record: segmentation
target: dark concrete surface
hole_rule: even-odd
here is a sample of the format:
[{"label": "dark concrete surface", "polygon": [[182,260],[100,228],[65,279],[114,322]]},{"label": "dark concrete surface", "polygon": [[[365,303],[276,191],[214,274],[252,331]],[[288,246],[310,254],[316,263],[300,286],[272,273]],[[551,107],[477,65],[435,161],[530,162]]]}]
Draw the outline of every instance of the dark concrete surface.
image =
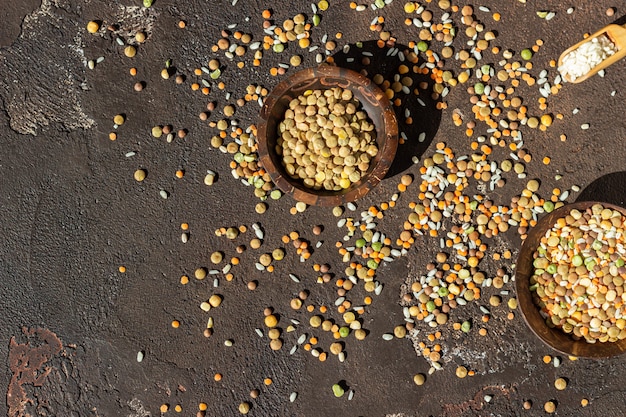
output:
[{"label": "dark concrete surface", "polygon": [[[313,263],[328,263],[337,278],[345,268],[333,244],[344,236],[329,209],[313,207],[295,216],[288,213],[294,202],[289,196],[269,202],[266,214],[255,213],[256,196],[230,174],[230,156],[210,147],[210,137],[218,132],[197,118],[211,100],[222,109],[227,91],[238,99],[250,82],[270,89],[284,77],[270,77],[268,69],[300,50],[291,44],[281,57],[267,51],[260,67],[251,66],[251,51],[242,70],[210,47],[231,23],[262,41],[261,10],[271,6],[278,22],[302,12],[311,17],[310,2],[292,0],[275,3],[241,0],[233,8],[230,1],[157,1],[147,10],[137,1],[44,0],[6,3],[0,10],[0,94],[4,111],[0,117],[0,283],[3,295],[0,304],[0,392],[8,393],[0,413],[12,416],[157,416],[162,403],[171,405],[167,415],[196,415],[200,401],[208,404],[207,416],[234,416],[241,401],[251,404],[250,416],[544,416],[543,403],[554,399],[560,416],[622,416],[626,405],[625,358],[572,361],[541,344],[526,327],[518,311],[510,321],[506,304],[493,308],[487,336],[478,336],[478,324],[468,335],[452,330],[452,321],[471,319],[477,324],[494,288],[485,288],[480,300],[454,312],[442,330],[442,369],[428,375],[430,365],[408,339],[384,341],[381,336],[404,322],[400,296],[405,279],[421,275],[438,250],[438,238],[418,237],[407,255],[381,266],[376,273],[385,288],[361,317],[369,337],[360,342],[351,337],[345,339],[346,361],[341,364],[333,354],[323,363],[302,349],[288,354],[300,334],[315,335],[326,352],[333,337],[308,325],[310,313],[290,310],[289,300],[305,289],[311,293],[306,303],[329,306],[327,317],[342,320],[332,306],[337,296],[334,284],[317,284]],[[541,179],[541,192],[548,197],[553,187],[581,186],[567,201],[587,196],[624,205],[624,64],[620,63],[581,85],[566,85],[548,100],[548,113],[565,115],[545,132],[524,128],[524,147],[534,158],[527,166],[528,177]],[[574,42],[624,14],[621,5],[602,0],[581,5],[553,1],[524,3],[512,1],[475,3],[475,16],[498,35],[495,45],[518,52],[540,39],[546,43],[533,58],[533,75],[549,67],[551,80],[557,72],[547,64]],[[438,112],[430,100],[426,111],[411,103],[417,124],[402,127],[414,142],[400,147],[403,163],[358,205],[358,212],[392,198],[402,172],[419,178],[419,165],[406,165],[406,155],[431,156],[437,142],[445,141],[457,155],[472,153],[463,128],[452,124],[452,110],[472,116],[466,86],[456,86],[444,100],[449,108]],[[316,46],[324,34],[344,33],[339,46],[378,39],[368,26],[376,15],[386,16],[385,27],[403,45],[417,39],[418,29],[404,25],[403,2],[396,0],[378,12],[350,10],[347,1],[331,0],[320,25],[311,31]],[[230,259],[238,244],[248,244],[255,221],[266,231],[262,249],[245,251],[230,283],[219,273],[219,287],[213,288],[213,276],[198,282],[192,274],[197,267],[211,268],[209,254],[219,249]],[[224,92],[214,86],[208,97],[190,89],[194,70],[216,56],[223,64]],[[379,224],[379,229],[396,240],[418,194],[415,182]],[[254,329],[263,329],[263,310],[271,306],[279,315],[284,347],[272,352],[267,337],[259,338]],[[281,236],[295,229],[311,242],[324,241],[307,262],[300,263],[292,247],[280,243]],[[511,176],[504,188],[483,192],[497,204],[508,204],[527,182]],[[258,255],[285,245],[287,256],[272,273],[256,271]],[[114,37],[127,38],[139,28],[149,35],[133,60],[126,57]],[[170,143],[150,136],[151,126],[168,124],[188,131],[187,137]],[[517,250],[521,240],[514,230],[489,241],[490,251]],[[235,117],[244,128],[255,122],[259,106],[253,101],[238,109]],[[514,259],[495,261],[489,255],[479,267],[492,277],[499,267],[513,274]],[[245,225],[249,230],[234,242],[214,234],[216,228]],[[159,77],[167,59],[187,80],[181,86]],[[533,114],[539,114],[537,85],[518,89]],[[206,314],[198,306],[214,292],[224,297],[222,305]],[[330,386],[340,381],[355,393],[352,400],[334,397]],[[117,113],[128,116],[115,142],[108,139]],[[459,364],[476,371],[476,376],[459,379],[454,373]],[[218,173],[218,181],[209,188],[202,183],[208,168]],[[104,22],[99,35],[86,33],[88,20]],[[207,339],[201,334],[210,315],[215,321],[214,335]],[[367,294],[358,286],[348,296],[357,306]],[[499,23],[477,8],[482,4],[503,15]],[[423,323],[416,323],[416,341],[433,331]],[[136,168],[147,169],[148,178],[140,184],[132,178]],[[553,381],[560,376],[569,381],[566,391],[556,391]],[[315,66],[315,53],[303,52],[303,66]],[[543,355],[559,356],[560,368],[542,362]],[[189,223],[189,243],[180,242],[182,222]],[[550,22],[536,16],[539,9],[557,12]],[[492,160],[508,158],[508,151],[495,147]],[[421,131],[429,132],[425,144],[415,146],[414,140]],[[414,374],[428,374],[424,386],[413,384]],[[102,56],[106,59],[90,71],[86,62]],[[285,332],[292,318],[301,321],[295,332]],[[318,223],[326,226],[319,238],[310,231]],[[136,81],[147,83],[143,92],[132,91]],[[485,53],[484,62],[495,65],[499,59]],[[256,291],[246,289],[249,280],[259,281]],[[440,16],[436,2],[423,4]],[[446,68],[458,70],[459,63],[449,59]],[[183,274],[192,278],[187,286],[178,282]],[[607,7],[616,7],[615,17],[605,16]],[[462,48],[465,37],[459,35],[454,48]],[[289,279],[289,272],[301,277],[299,285]],[[261,391],[258,399],[249,398],[252,388]],[[540,162],[546,154],[553,159],[549,166]],[[181,180],[173,175],[178,168],[186,172]],[[530,411],[521,407],[525,400],[533,401]],[[217,109],[208,120],[223,118]],[[169,324],[175,319],[182,323],[177,330]],[[130,67],[137,67],[138,76],[129,76]],[[503,287],[513,296],[513,282]],[[105,29],[117,23],[116,35]],[[185,30],[176,27],[181,19],[187,23]],[[294,403],[288,401],[292,392],[299,393]],[[474,136],[486,133],[479,125]]]}]

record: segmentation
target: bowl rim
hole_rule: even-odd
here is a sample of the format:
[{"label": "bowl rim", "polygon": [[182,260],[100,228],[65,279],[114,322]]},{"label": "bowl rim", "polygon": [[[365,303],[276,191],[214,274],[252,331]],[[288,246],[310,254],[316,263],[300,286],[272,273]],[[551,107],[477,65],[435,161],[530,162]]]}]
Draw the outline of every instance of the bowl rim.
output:
[{"label": "bowl rim", "polygon": [[[275,185],[285,194],[290,194],[295,200],[304,202],[310,205],[329,206],[336,206],[362,198],[384,178],[392,163],[398,147],[398,125],[394,110],[390,101],[384,92],[367,77],[355,71],[346,68],[325,64],[316,67],[300,70],[278,84],[265,99],[259,117],[257,128],[257,138],[259,158],[261,165],[270,176]],[[268,133],[268,124],[272,116],[272,110],[283,96],[295,85],[299,85],[323,78],[346,80],[346,86],[356,95],[362,95],[364,91],[370,96],[374,97],[380,107],[383,122],[383,126],[376,126],[377,136],[384,132],[383,146],[376,157],[377,163],[365,177],[345,190],[338,191],[314,190],[306,187],[298,181],[289,177],[283,167],[273,161],[267,141]],[[372,118],[368,111],[368,117]]]},{"label": "bowl rim", "polygon": [[574,209],[583,211],[597,204],[601,205],[605,208],[614,209],[626,216],[626,209],[613,204],[597,201],[582,201],[563,205],[539,219],[536,225],[529,232],[521,247],[516,263],[515,280],[516,296],[524,321],[534,335],[551,348],[559,352],[570,356],[600,359],[620,355],[626,352],[626,339],[616,342],[604,342],[590,343],[583,340],[575,340],[569,335],[557,328],[551,328],[545,323],[545,319],[540,315],[538,306],[533,302],[529,286],[533,270],[532,263],[532,258],[541,238],[555,223],[557,219],[565,216]]}]

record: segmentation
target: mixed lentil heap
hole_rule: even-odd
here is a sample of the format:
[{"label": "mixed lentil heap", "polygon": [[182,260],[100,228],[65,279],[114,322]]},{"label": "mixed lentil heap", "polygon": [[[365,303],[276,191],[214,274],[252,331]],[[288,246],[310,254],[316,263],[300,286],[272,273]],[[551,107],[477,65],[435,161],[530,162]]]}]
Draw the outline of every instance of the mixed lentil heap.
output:
[{"label": "mixed lentil heap", "polygon": [[598,204],[583,212],[572,210],[563,218],[558,219],[556,223],[542,238],[539,246],[534,255],[534,274],[531,278],[531,289],[534,293],[534,300],[539,307],[548,324],[560,328],[565,332],[591,343],[599,342],[613,342],[626,338],[626,319],[622,312],[626,294],[625,282],[626,278],[626,249],[624,245],[625,217],[618,211]]}]

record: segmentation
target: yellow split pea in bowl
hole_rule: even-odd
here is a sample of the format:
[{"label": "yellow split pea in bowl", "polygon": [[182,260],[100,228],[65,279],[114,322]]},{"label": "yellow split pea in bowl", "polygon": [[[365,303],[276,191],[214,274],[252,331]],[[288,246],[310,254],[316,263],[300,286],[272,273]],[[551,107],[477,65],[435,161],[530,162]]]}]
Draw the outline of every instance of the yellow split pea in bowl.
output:
[{"label": "yellow split pea in bowl", "polygon": [[[323,65],[317,68],[305,69],[294,74],[277,86],[266,99],[261,111],[257,132],[260,162],[280,190],[309,205],[335,206],[359,199],[366,194],[383,179],[392,163],[398,146],[398,127],[394,111],[388,97],[372,81],[363,75],[347,69],[328,65]],[[374,127],[372,136],[375,140],[375,150],[366,170],[357,182],[351,182],[347,188],[339,190],[316,189],[305,185],[301,179],[292,177],[286,169],[281,149],[279,129],[292,100],[316,90],[329,90],[338,87],[344,91],[349,91],[351,96],[359,102],[360,110],[364,111]]]}]

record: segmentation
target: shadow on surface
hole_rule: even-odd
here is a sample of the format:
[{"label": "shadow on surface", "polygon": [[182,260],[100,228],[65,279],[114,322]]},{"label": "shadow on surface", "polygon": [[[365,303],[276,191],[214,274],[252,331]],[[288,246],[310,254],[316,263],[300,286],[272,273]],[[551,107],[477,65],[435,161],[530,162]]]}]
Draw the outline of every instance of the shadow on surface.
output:
[{"label": "shadow on surface", "polygon": [[626,207],[626,171],[621,171],[604,175],[591,183],[581,192],[576,201],[597,201],[609,203],[623,207]]},{"label": "shadow on surface", "polygon": [[[403,132],[405,136],[404,144],[399,144],[395,158],[385,178],[390,178],[405,171],[412,165],[414,157],[420,158],[431,142],[438,130],[441,119],[441,111],[436,108],[439,98],[433,98],[433,87],[434,83],[429,74],[416,73],[413,69],[418,67],[423,62],[421,58],[416,65],[407,59],[412,50],[407,46],[398,44],[393,47],[386,47],[380,48],[375,41],[368,41],[358,45],[351,44],[345,53],[345,49],[335,54],[333,58],[336,65],[362,73],[370,78],[384,90],[390,88],[394,90],[392,101],[398,122],[398,130],[401,136]],[[400,71],[402,65],[407,72]],[[378,75],[382,76],[382,84]]]},{"label": "shadow on surface", "polygon": [[613,22],[613,24],[622,25],[626,24],[626,15],[620,17]]}]

